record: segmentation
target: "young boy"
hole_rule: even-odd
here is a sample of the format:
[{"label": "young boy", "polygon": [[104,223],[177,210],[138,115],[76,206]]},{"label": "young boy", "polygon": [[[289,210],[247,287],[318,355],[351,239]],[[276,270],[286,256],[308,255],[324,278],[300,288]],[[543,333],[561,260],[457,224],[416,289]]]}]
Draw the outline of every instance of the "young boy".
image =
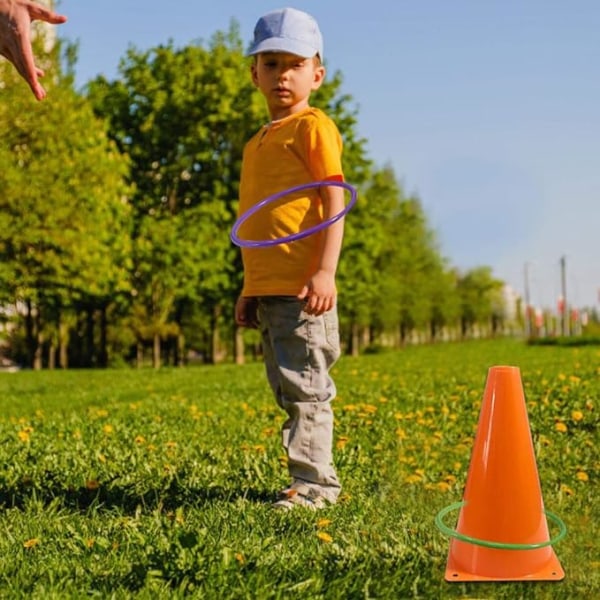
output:
[{"label": "young boy", "polygon": [[[286,449],[291,482],[274,503],[275,508],[289,509],[299,506],[317,509],[336,502],[341,488],[332,462],[333,415],[331,403],[337,391],[328,371],[340,356],[335,277],[343,236],[343,219],[319,233],[288,244],[242,249],[244,269],[244,287],[236,305],[235,316],[237,325],[260,328],[268,381],[279,405],[289,415],[282,428],[283,444]],[[322,112],[309,106],[310,94],[322,85],[324,77],[322,36],[315,20],[309,14],[290,8],[267,13],[257,21],[248,55],[255,57],[250,70],[253,82],[265,97],[271,119],[247,144],[244,151],[240,188],[240,215],[264,198],[297,185],[325,180],[342,181],[341,136],[333,121]],[[245,223],[239,234],[246,239],[278,238],[304,229],[340,212],[344,207],[343,189],[337,186],[325,186],[311,191],[284,197],[281,203],[259,212]]]}]

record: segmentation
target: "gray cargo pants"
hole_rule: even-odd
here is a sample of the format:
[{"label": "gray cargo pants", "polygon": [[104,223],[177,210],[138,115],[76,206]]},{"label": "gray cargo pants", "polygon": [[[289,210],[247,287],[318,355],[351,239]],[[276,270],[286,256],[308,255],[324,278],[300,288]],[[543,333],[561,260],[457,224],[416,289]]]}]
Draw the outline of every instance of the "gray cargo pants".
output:
[{"label": "gray cargo pants", "polygon": [[334,418],[331,403],[336,394],[336,389],[329,371],[340,355],[340,348],[337,312],[335,308],[320,316],[307,315],[303,310],[304,302],[293,297],[281,296],[258,297],[258,312],[267,377],[279,406],[286,411],[288,417],[282,428],[283,445],[287,451],[289,472],[293,480],[305,483],[331,502],[335,502],[341,489],[333,464],[332,454]]}]

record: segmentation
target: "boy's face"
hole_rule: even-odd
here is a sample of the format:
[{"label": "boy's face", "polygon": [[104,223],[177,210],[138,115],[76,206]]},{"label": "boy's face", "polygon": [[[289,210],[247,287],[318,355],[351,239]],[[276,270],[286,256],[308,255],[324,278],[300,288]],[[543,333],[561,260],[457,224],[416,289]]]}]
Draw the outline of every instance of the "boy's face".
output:
[{"label": "boy's face", "polygon": [[272,120],[283,118],[301,110],[307,106],[311,92],[319,88],[325,76],[325,69],[319,62],[317,58],[304,58],[288,53],[271,52],[258,54],[251,68],[253,82],[259,89],[266,99]]}]

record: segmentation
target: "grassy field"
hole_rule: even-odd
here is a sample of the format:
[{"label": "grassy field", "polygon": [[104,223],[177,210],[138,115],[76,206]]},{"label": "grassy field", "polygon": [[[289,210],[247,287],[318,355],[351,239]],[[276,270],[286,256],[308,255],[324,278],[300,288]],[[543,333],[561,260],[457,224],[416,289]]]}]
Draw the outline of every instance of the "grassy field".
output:
[{"label": "grassy field", "polygon": [[[126,598],[281,599],[454,598],[586,600],[600,597],[600,485],[599,435],[600,351],[597,347],[575,348],[528,347],[514,340],[408,348],[401,352],[342,359],[333,372],[340,392],[336,402],[336,463],[344,488],[340,504],[318,512],[275,512],[268,506],[277,490],[288,484],[279,433],[283,418],[268,392],[261,364],[190,368],[182,370],[27,372],[0,375],[0,598]],[[462,498],[488,367],[502,364],[520,366],[545,506],[565,521],[569,535],[554,548],[567,575],[563,582],[445,583],[444,578],[449,542],[433,524],[438,510]]]}]

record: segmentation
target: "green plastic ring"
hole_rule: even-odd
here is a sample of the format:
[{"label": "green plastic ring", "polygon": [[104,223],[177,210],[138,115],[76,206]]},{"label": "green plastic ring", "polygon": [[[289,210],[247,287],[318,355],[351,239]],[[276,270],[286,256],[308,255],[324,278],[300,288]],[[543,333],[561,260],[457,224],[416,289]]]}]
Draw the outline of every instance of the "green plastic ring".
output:
[{"label": "green plastic ring", "polygon": [[440,511],[435,518],[436,525],[441,532],[449,536],[465,542],[489,548],[513,550],[529,550],[541,548],[556,544],[566,536],[567,532],[566,524],[556,515],[548,511],[544,511],[545,515],[559,527],[559,531],[557,535],[548,541],[529,544],[524,544],[493,542],[476,538],[462,534],[448,527],[443,520],[447,514],[464,506],[467,503],[463,501],[457,503],[451,504]]}]

